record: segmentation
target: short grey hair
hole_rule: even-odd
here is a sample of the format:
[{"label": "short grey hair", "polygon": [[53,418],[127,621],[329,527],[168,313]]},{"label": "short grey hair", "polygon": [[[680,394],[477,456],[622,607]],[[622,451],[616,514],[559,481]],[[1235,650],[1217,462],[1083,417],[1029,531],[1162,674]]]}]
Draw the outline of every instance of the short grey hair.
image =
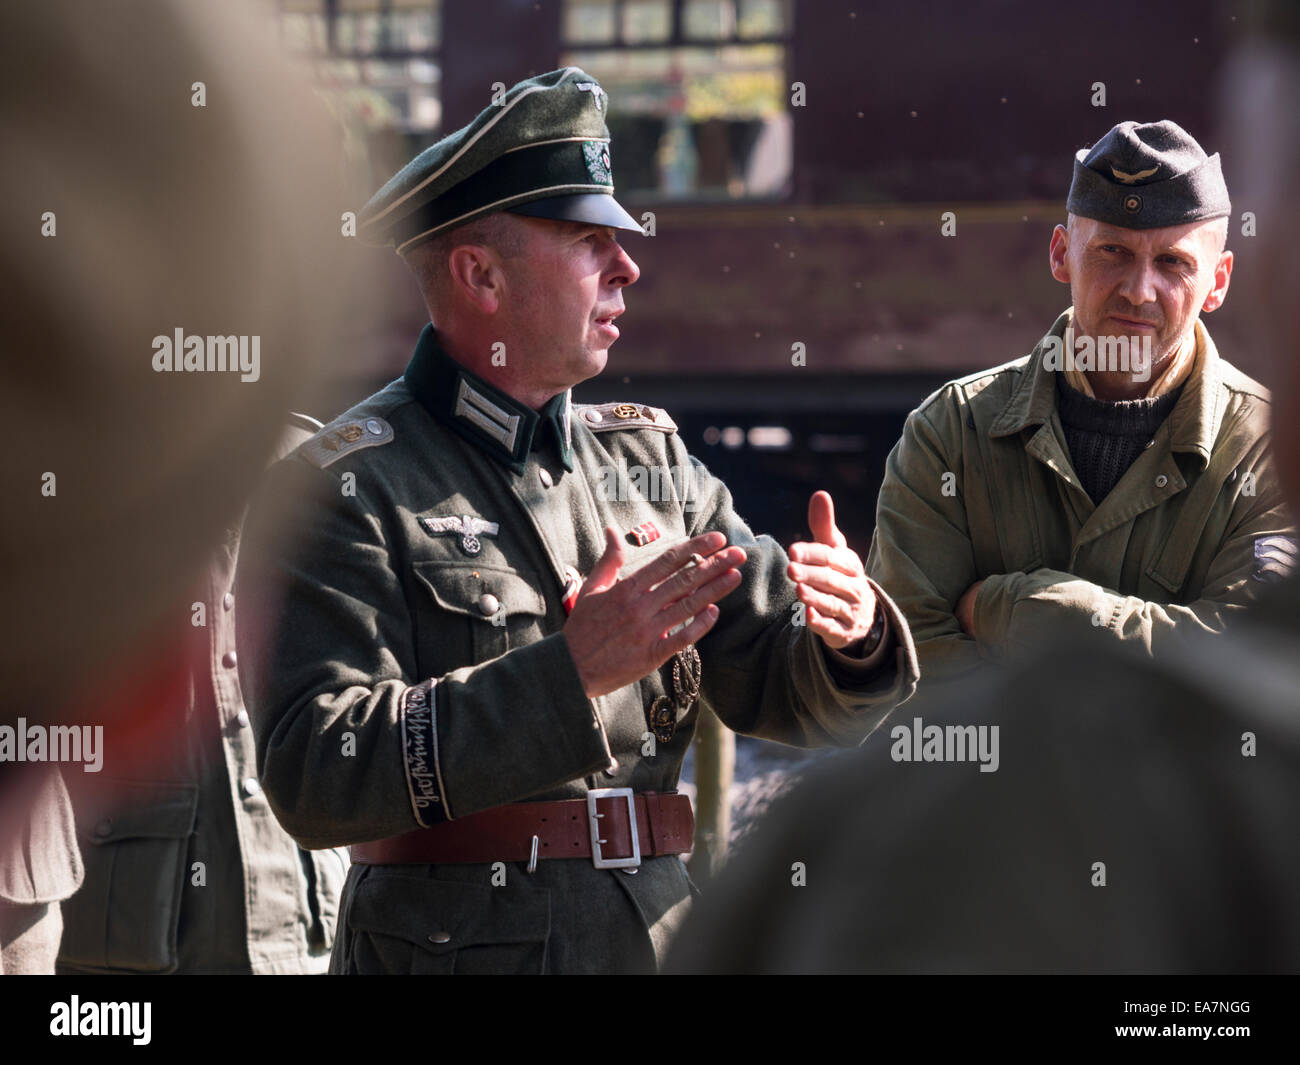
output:
[{"label": "short grey hair", "polygon": [[524,237],[516,219],[505,212],[496,212],[440,233],[428,240],[414,246],[403,253],[403,259],[416,277],[420,289],[431,309],[444,303],[448,290],[449,275],[447,269],[448,258],[456,247],[467,244],[481,245],[489,248],[505,260],[522,254],[524,246]]}]

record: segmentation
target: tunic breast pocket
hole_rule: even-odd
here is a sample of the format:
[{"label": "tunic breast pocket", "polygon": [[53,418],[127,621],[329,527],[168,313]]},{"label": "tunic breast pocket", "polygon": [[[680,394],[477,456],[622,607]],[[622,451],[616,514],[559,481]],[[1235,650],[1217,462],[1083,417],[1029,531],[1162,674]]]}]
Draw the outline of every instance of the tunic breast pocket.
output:
[{"label": "tunic breast pocket", "polygon": [[459,562],[425,561],[411,564],[419,587],[428,597],[416,617],[422,670],[438,673],[496,658],[512,648],[542,639],[541,623],[546,614],[546,600],[536,585],[513,570]]}]

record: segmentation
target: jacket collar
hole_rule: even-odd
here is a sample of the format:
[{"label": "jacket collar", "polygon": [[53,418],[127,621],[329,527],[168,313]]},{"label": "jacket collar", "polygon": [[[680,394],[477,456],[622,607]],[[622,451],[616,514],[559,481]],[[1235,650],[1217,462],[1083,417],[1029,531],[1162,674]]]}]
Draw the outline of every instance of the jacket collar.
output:
[{"label": "jacket collar", "polygon": [[517,474],[523,474],[529,452],[543,445],[549,436],[566,470],[573,471],[571,411],[571,389],[559,394],[538,410],[531,409],[460,365],[441,346],[432,324],[425,325],[403,377],[412,394],[431,415]]},{"label": "jacket collar", "polygon": [[[1196,363],[1168,420],[1171,450],[1190,452],[1201,457],[1203,466],[1208,464],[1223,416],[1224,403],[1217,349],[1199,317],[1194,327],[1197,344]],[[1053,336],[1059,344],[1072,317],[1072,308],[1068,308],[1056,320],[1047,334],[1034,349],[1007,404],[991,426],[989,436],[995,438],[1013,435],[1026,428],[1049,423],[1056,408],[1056,370],[1048,367],[1044,356]]]}]

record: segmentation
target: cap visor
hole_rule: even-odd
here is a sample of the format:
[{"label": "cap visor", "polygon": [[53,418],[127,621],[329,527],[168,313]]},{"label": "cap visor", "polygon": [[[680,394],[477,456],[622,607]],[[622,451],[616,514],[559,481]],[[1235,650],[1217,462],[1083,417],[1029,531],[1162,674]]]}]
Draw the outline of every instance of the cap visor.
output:
[{"label": "cap visor", "polygon": [[641,225],[609,194],[593,193],[551,197],[533,201],[508,209],[512,213],[541,218],[573,221],[639,232],[644,232]]}]

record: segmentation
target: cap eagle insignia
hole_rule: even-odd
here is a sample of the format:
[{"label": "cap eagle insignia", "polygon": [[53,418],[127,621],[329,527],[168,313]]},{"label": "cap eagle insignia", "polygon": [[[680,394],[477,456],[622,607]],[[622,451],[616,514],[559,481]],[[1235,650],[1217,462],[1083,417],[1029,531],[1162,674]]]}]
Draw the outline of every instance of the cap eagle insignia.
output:
[{"label": "cap eagle insignia", "polygon": [[1127,173],[1118,169],[1112,165],[1110,169],[1116,180],[1127,185],[1131,185],[1150,177],[1157,173],[1159,166],[1133,173]]}]

